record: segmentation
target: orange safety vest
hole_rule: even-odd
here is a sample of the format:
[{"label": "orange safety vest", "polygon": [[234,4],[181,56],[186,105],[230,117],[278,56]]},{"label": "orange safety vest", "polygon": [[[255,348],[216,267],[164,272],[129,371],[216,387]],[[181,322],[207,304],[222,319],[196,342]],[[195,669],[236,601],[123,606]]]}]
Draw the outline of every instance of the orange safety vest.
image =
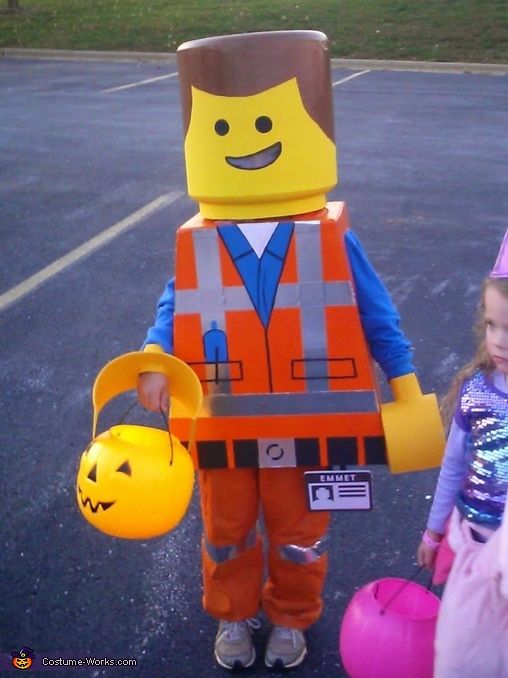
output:
[{"label": "orange safety vest", "polygon": [[204,387],[204,408],[197,427],[197,444],[193,454],[197,468],[300,466],[321,466],[374,463],[386,463],[386,458],[375,371],[362,328],[344,238],[348,225],[345,203],[330,203],[321,213],[280,220],[263,253],[256,254],[242,232],[262,225],[209,221],[196,214],[177,231],[176,248],[174,339],[175,355],[192,366]]}]

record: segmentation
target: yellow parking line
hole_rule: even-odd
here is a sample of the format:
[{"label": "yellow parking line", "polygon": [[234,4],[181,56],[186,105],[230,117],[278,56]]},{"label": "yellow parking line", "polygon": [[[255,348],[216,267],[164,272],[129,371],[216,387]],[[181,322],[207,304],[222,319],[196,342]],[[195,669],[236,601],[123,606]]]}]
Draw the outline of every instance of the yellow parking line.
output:
[{"label": "yellow parking line", "polygon": [[160,196],[124,219],[118,222],[65,255],[61,257],[6,292],[0,295],[0,313],[4,310],[70,266],[107,244],[151,214],[173,203],[183,195],[183,191],[174,191]]},{"label": "yellow parking line", "polygon": [[170,74],[156,77],[121,86],[100,90],[104,93],[109,93],[119,91],[136,87],[155,82],[161,80],[174,77],[178,74],[175,72]]}]

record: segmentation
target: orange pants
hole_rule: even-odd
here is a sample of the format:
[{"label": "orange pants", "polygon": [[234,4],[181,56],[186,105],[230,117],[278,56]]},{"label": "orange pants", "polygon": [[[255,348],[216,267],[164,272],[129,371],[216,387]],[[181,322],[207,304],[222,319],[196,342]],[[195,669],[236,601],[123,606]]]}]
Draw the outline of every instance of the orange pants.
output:
[{"label": "orange pants", "polygon": [[[330,517],[329,512],[310,511],[307,506],[302,468],[256,469],[255,468],[203,470],[199,472],[199,480],[204,531],[202,551],[204,591],[203,604],[206,611],[218,619],[236,621],[255,616],[261,606],[272,623],[293,628],[305,629],[319,618],[322,608],[321,594],[327,570],[327,553],[317,554],[309,549],[326,536]],[[263,585],[263,543],[256,529],[261,507],[268,540],[268,580]]]}]

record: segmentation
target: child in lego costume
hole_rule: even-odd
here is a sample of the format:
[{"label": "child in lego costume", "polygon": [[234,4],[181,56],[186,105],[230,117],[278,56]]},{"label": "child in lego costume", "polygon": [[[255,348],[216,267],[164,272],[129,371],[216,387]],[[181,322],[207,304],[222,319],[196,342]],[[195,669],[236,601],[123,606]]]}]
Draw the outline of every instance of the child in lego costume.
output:
[{"label": "child in lego costume", "polygon": [[[221,666],[231,669],[251,666],[256,659],[251,633],[260,605],[272,625],[264,661],[270,667],[290,668],[301,664],[307,653],[304,631],[319,618],[322,608],[321,594],[327,569],[326,536],[330,512],[308,509],[303,475],[305,470],[346,464],[385,463],[386,455],[372,357],[378,362],[396,392],[410,394],[418,391],[410,344],[399,327],[399,315],[356,236],[349,230],[344,203],[326,203],[326,194],[337,182],[329,57],[326,36],[314,31],[287,31],[206,38],[183,44],[177,52],[183,109],[188,194],[199,202],[200,212],[177,231],[175,274],[159,300],[155,325],[148,332],[143,349],[172,352],[196,370],[205,392],[205,408],[198,423],[196,452],[204,532],[202,550],[205,610],[219,621],[214,657]],[[139,377],[138,394],[141,404],[154,411],[168,406],[168,386],[164,376],[148,372]],[[263,545],[257,526],[261,508],[268,539],[268,580],[263,584]],[[436,446],[426,435],[436,426],[424,420],[419,428],[425,450]]]},{"label": "child in lego costume", "polygon": [[436,678],[491,676],[497,678],[508,678],[508,515],[505,508],[508,484],[508,234],[507,230],[493,271],[483,284],[479,317],[477,350],[472,360],[457,374],[443,403],[444,410],[453,414],[443,462],[426,528],[418,550],[419,563],[433,569],[448,524],[445,549],[451,552],[452,558],[437,625],[435,674]]}]

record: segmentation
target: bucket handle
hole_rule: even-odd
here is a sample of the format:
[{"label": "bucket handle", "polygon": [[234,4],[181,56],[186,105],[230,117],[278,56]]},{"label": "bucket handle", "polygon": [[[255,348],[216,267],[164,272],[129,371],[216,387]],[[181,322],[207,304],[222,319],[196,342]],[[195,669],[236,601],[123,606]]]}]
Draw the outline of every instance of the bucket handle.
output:
[{"label": "bucket handle", "polygon": [[[382,615],[384,615],[389,607],[405,588],[408,584],[415,580],[419,573],[426,567],[422,565],[418,566],[414,573],[404,581],[404,582],[392,595],[384,604],[381,608],[380,613]],[[429,581],[426,587],[429,592],[432,585],[432,573],[430,573]]]},{"label": "bucket handle", "polygon": [[139,373],[152,371],[164,374],[170,381],[172,385],[170,400],[172,415],[178,418],[184,418],[189,420],[189,450],[195,439],[195,433],[197,418],[202,406],[202,389],[198,378],[194,371],[184,362],[176,357],[161,353],[145,351],[139,351],[124,354],[114,359],[105,365],[96,377],[92,392],[93,412],[92,439],[95,439],[99,415],[102,409],[108,402],[121,393],[136,389]]},{"label": "bucket handle", "polygon": [[[160,408],[159,412],[161,415],[165,425],[165,429],[168,433],[170,450],[170,466],[172,466],[174,457],[174,452],[173,439],[170,426],[170,404],[167,412]],[[136,399],[130,404],[122,415],[119,419],[119,424],[123,424],[125,420],[135,406],[140,404]],[[184,448],[186,446],[181,443]],[[188,449],[189,442],[186,448]]]}]

